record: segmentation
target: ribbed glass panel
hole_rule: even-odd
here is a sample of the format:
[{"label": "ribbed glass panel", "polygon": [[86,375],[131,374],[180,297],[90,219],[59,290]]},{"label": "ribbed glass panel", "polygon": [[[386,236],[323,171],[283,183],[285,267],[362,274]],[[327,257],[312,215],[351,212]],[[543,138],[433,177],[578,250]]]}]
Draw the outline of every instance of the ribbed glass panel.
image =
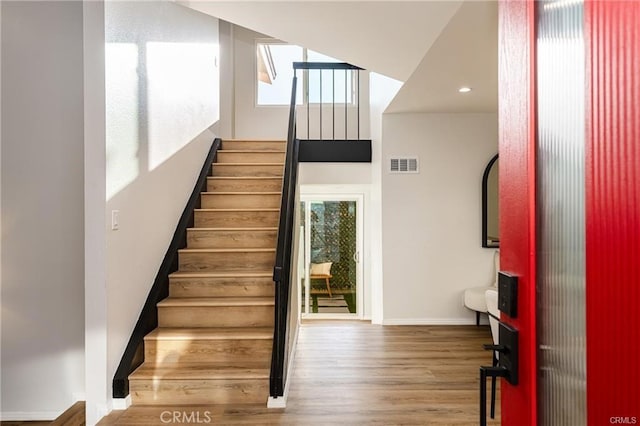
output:
[{"label": "ribbed glass panel", "polygon": [[586,426],[586,315],[585,292],[585,47],[583,28],[583,2],[571,0],[537,1],[537,92],[538,110],[537,165],[538,277],[537,288],[539,373],[538,377],[539,405],[539,425]]}]

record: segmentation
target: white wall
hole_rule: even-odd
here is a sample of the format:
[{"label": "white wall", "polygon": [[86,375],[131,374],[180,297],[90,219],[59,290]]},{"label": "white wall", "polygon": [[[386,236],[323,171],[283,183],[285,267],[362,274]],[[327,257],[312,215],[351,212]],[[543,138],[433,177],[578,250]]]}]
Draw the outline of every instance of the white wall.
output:
[{"label": "white wall", "polygon": [[[383,119],[382,221],[384,296],[384,324],[457,324],[474,322],[474,313],[463,307],[461,294],[465,288],[486,285],[491,283],[493,250],[481,248],[481,183],[484,167],[497,151],[497,115],[492,113],[482,114],[384,114]],[[393,155],[419,156],[420,174],[389,174],[386,169],[388,160]]]},{"label": "white wall", "polygon": [[85,226],[84,232],[85,244],[84,250],[85,272],[85,379],[86,423],[91,426],[107,413],[111,397],[109,391],[111,379],[107,373],[107,300],[106,277],[106,238],[107,230],[105,226],[106,175],[105,126],[105,46],[104,1],[97,0],[85,3],[83,8],[84,50],[84,210]]},{"label": "white wall", "polygon": [[376,73],[370,73],[370,114],[372,150],[370,203],[367,213],[371,231],[369,244],[371,248],[371,319],[373,324],[381,324],[383,320],[383,286],[382,221],[382,165],[383,125],[383,113],[402,86],[402,82]]},{"label": "white wall", "polygon": [[299,163],[299,170],[298,183],[303,185],[316,184],[371,184],[371,163]]},{"label": "white wall", "polygon": [[220,118],[217,127],[213,129],[221,138],[226,139],[234,138],[235,128],[235,99],[234,50],[234,27],[230,22],[219,20],[219,33],[220,55],[219,65],[220,69]]},{"label": "white wall", "polygon": [[2,301],[1,311],[2,333],[2,419],[53,419],[72,404],[84,391],[83,187],[83,6],[81,2],[3,2],[2,9],[2,221]]},{"label": "white wall", "polygon": [[[219,118],[218,20],[170,2],[107,2],[106,7],[106,195],[107,260],[108,352],[107,358],[109,386],[180,217],[215,134],[208,130]],[[111,230],[111,210],[120,211],[120,230]]]},{"label": "white wall", "polygon": [[287,133],[289,106],[256,106],[256,61],[255,38],[265,38],[266,36],[235,25],[233,29],[234,41],[234,100],[235,104],[234,119],[234,137],[240,139],[244,138],[265,139],[286,139]]}]

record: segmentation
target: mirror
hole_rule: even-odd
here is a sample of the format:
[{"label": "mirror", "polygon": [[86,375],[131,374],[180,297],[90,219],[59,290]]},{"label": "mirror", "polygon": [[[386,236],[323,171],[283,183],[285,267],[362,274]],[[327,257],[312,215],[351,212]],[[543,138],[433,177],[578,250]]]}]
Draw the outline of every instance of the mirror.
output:
[{"label": "mirror", "polygon": [[484,171],[482,182],[482,247],[489,248],[499,248],[499,206],[498,183],[499,176],[498,157],[497,153],[489,162]]}]

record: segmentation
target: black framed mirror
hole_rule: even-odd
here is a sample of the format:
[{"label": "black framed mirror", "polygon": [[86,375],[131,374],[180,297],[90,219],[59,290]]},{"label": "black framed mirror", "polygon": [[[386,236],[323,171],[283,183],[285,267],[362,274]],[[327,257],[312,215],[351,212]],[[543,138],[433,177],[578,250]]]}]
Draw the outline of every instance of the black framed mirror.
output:
[{"label": "black framed mirror", "polygon": [[499,156],[497,153],[488,163],[484,171],[482,181],[482,247],[489,248],[499,248],[500,235],[499,234],[499,200],[498,189],[499,167]]}]

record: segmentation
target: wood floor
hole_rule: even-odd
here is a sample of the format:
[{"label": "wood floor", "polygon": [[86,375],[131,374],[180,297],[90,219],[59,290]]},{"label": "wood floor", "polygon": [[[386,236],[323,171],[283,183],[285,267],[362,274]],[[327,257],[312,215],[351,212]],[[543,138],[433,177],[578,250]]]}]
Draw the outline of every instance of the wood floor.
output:
[{"label": "wood floor", "polygon": [[85,409],[86,405],[84,401],[79,401],[60,415],[60,416],[51,422],[45,421],[4,421],[0,422],[0,426],[42,426],[46,425],[53,426],[85,426]]},{"label": "wood floor", "polygon": [[[221,424],[356,425],[477,425],[479,416],[479,366],[491,364],[491,354],[482,349],[482,344],[492,342],[488,326],[380,326],[356,322],[308,322],[301,325],[294,371],[286,409],[267,409],[264,405],[132,407],[124,411],[115,411],[101,421],[98,425],[162,425],[175,415],[185,423]],[[499,401],[496,418],[488,422],[492,425],[499,425]]]}]

